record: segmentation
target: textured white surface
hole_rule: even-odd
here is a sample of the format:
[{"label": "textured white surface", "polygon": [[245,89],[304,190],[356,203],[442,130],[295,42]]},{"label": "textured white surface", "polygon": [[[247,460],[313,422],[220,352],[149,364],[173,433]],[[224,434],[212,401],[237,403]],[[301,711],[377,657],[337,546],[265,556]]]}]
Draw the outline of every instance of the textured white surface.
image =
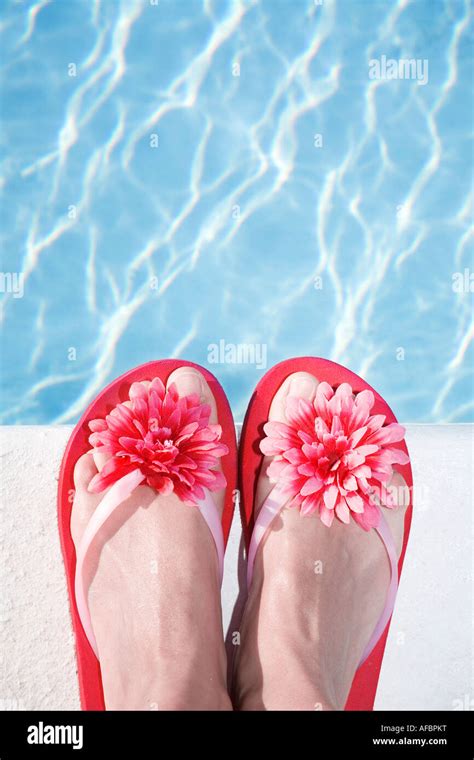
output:
[{"label": "textured white surface", "polygon": [[[396,609],[393,619],[376,702],[377,709],[465,709],[474,694],[472,682],[472,595],[473,425],[434,426],[408,425],[407,439],[413,463],[415,484],[415,516]],[[0,546],[2,555],[0,616],[1,640],[0,709],[78,709],[80,705],[75,670],[75,657],[65,580],[56,522],[56,492],[59,464],[71,427],[0,427],[2,472]],[[228,627],[238,590],[236,571],[239,562],[240,522],[235,519],[227,553],[223,595],[224,623]]]}]

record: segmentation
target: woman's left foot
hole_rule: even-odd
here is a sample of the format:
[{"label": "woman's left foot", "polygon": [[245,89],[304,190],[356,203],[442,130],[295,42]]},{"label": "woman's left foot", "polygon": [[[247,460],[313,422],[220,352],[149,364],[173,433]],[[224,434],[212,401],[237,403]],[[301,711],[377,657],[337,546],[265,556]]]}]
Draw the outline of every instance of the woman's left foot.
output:
[{"label": "woman's left foot", "polygon": [[[340,710],[344,708],[357,667],[385,604],[390,577],[390,567],[384,545],[374,529],[367,532],[352,520],[346,525],[335,518],[330,528],[323,524],[318,514],[301,516],[298,508],[283,508],[257,553],[249,596],[240,628],[240,645],[237,650],[234,677],[234,705],[240,710]],[[319,380],[308,374],[299,372],[286,379],[272,400],[269,420],[286,422],[285,405],[287,395],[313,400]],[[399,473],[395,473],[389,486],[397,509],[382,509],[393,536],[398,554],[402,548],[405,510],[408,503],[406,483]],[[272,458],[266,456],[257,485],[256,515],[273,487],[266,473]]]}]

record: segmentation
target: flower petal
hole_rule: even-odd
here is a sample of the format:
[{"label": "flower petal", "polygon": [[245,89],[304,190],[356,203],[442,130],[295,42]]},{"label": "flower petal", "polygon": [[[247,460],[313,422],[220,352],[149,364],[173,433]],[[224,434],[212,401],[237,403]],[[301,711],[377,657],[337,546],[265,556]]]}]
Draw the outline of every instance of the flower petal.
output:
[{"label": "flower petal", "polygon": [[331,527],[332,523],[334,519],[334,510],[328,510],[323,504],[320,508],[320,518],[322,523],[328,527]]},{"label": "flower petal", "polygon": [[301,495],[305,496],[313,494],[319,491],[322,487],[323,483],[320,479],[316,477],[312,477],[307,480],[306,481],[303,486],[300,490]]},{"label": "flower petal", "polygon": [[364,510],[364,501],[360,495],[356,493],[347,493],[345,496],[345,500],[350,510],[355,513],[361,514]]},{"label": "flower petal", "polygon": [[337,503],[335,507],[336,516],[345,524],[349,524],[350,520],[350,513],[347,505],[344,499],[340,498]]},{"label": "flower petal", "polygon": [[323,497],[326,508],[330,510],[334,509],[338,495],[339,491],[336,485],[330,485],[325,491]]}]

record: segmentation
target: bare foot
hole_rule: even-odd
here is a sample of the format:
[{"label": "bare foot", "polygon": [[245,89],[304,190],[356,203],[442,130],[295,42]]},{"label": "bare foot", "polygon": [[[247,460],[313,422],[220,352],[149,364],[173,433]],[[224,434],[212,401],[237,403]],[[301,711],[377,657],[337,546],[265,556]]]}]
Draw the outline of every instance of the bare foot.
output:
[{"label": "bare foot", "polygon": [[[90,582],[88,597],[90,613],[99,653],[106,709],[157,710],[231,710],[226,688],[226,660],[221,619],[220,582],[216,550],[209,530],[198,509],[185,504],[174,494],[163,496],[147,486],[139,486],[127,501],[117,508],[95,539],[90,551],[86,569]],[[77,462],[74,472],[76,491],[71,520],[72,537],[77,547],[89,519],[104,494],[92,494],[86,489],[93,477],[105,464],[104,456],[90,451]],[[181,396],[198,392],[202,402],[211,405],[210,423],[218,423],[216,403],[203,376],[193,368],[181,367],[169,377],[168,386],[174,381]],[[225,489],[213,494],[216,505],[222,514]]]},{"label": "bare foot", "polygon": [[[238,648],[234,678],[234,703],[239,710],[343,710],[356,669],[385,604],[390,577],[390,568],[385,549],[376,531],[366,532],[352,520],[347,526],[336,519],[328,529],[315,514],[303,518],[297,508],[285,507],[274,521],[256,556],[253,578],[240,630],[242,642]],[[287,378],[274,397],[269,414],[269,420],[285,421],[285,399],[287,395],[302,397],[310,401],[314,399],[318,381],[310,374],[299,372]],[[399,554],[402,546],[407,487],[402,477],[396,472],[391,483],[400,507],[382,510],[392,532]],[[265,457],[259,478],[256,497],[257,513],[273,487],[265,473],[271,458]]]}]

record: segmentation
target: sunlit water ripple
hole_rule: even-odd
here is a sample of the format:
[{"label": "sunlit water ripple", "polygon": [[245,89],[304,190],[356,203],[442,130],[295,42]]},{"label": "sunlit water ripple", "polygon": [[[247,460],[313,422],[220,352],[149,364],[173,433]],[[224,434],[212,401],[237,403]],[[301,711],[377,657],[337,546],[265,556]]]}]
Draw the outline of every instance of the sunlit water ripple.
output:
[{"label": "sunlit water ripple", "polygon": [[[363,374],[406,421],[469,421],[473,419],[473,296],[468,287],[453,290],[453,274],[474,272],[473,249],[471,50],[473,41],[471,4],[462,0],[332,1],[268,0],[238,2],[183,0],[65,0],[4,3],[0,31],[2,82],[2,272],[24,274],[24,296],[2,295],[2,419],[4,423],[73,422],[102,386],[129,367],[156,357],[182,356],[208,366],[222,381],[239,419],[263,368],[250,364],[207,364],[210,343],[265,344],[268,366],[290,356],[308,354],[332,358]],[[369,60],[382,57],[428,59],[429,81],[369,79]]]}]

